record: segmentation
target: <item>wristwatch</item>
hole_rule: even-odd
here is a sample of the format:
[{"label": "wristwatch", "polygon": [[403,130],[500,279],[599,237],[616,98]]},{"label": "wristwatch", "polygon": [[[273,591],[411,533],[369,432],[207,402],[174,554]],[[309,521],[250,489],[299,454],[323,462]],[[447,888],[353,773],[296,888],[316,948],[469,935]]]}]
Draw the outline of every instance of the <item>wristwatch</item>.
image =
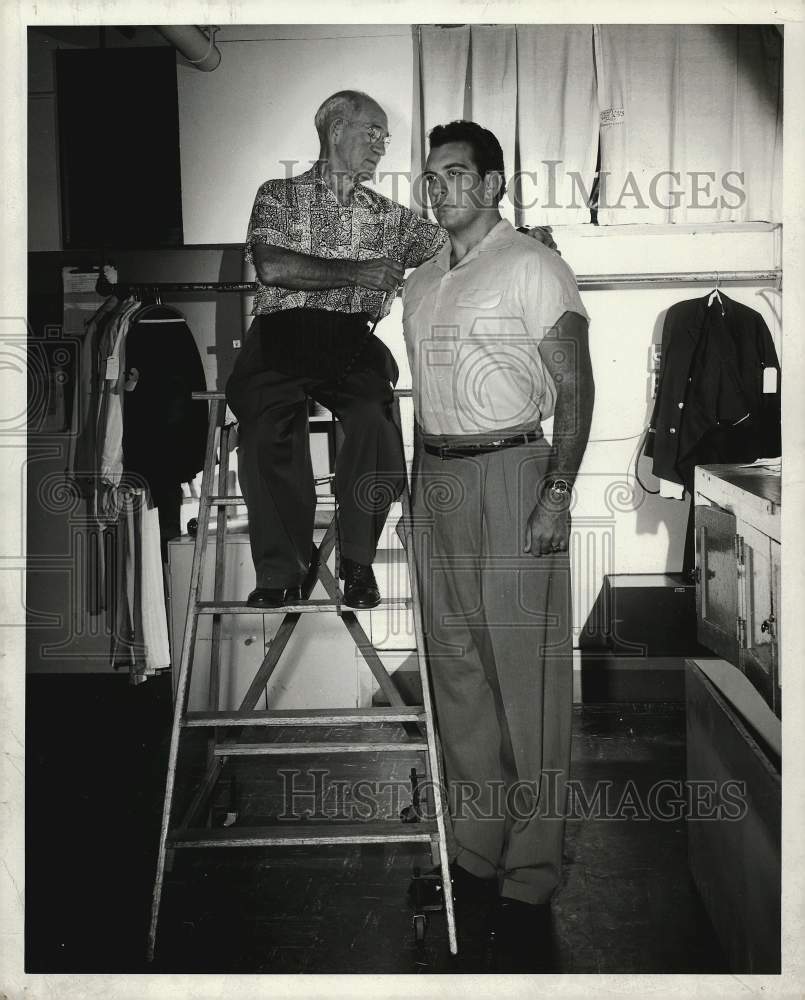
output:
[{"label": "wristwatch", "polygon": [[566,480],[561,478],[554,478],[546,483],[544,495],[552,502],[557,505],[570,502],[572,491],[570,483]]}]

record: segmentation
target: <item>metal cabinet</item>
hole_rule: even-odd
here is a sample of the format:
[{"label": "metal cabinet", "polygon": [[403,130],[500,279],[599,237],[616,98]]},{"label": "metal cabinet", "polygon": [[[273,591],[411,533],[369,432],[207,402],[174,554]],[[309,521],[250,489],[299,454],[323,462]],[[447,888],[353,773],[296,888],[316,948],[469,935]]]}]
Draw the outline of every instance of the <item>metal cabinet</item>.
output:
[{"label": "metal cabinet", "polygon": [[696,598],[699,641],[728,661],[737,664],[738,658],[738,584],[736,546],[736,519],[734,515],[718,507],[709,507],[698,505],[695,512],[696,544]]},{"label": "metal cabinet", "polygon": [[698,466],[695,482],[696,572],[699,641],[741,670],[779,717],[781,713],[781,673],[779,656],[780,538],[781,489],[779,466],[724,466]]},{"label": "metal cabinet", "polygon": [[780,974],[781,817],[781,725],[752,685],[734,666],[720,659],[686,660],[686,775],[689,788],[712,789],[712,799],[691,807],[687,817],[687,839],[690,870],[702,900],[718,936],[732,973]]}]

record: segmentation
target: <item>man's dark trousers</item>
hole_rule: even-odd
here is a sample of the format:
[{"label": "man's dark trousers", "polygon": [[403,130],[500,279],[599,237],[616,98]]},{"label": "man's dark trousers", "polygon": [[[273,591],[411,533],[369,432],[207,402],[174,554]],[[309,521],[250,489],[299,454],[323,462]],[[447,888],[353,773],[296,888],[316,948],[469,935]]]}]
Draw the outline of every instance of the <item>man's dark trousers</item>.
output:
[{"label": "man's dark trousers", "polygon": [[[339,536],[341,556],[370,566],[391,504],[401,494],[406,475],[400,429],[393,417],[393,393],[389,379],[396,379],[396,366],[388,350],[376,337],[366,342],[367,323],[347,314],[318,315],[312,310],[288,310],[288,315],[274,314],[270,324],[253,323],[226,387],[227,402],[238,420],[238,462],[240,482],[249,515],[250,540],[258,587],[277,588],[298,586],[308,572],[313,534],[316,498],[309,445],[308,396],[329,409],[339,419],[345,436],[336,457],[335,488],[339,506]],[[363,343],[367,346],[353,365],[350,351]]]}]

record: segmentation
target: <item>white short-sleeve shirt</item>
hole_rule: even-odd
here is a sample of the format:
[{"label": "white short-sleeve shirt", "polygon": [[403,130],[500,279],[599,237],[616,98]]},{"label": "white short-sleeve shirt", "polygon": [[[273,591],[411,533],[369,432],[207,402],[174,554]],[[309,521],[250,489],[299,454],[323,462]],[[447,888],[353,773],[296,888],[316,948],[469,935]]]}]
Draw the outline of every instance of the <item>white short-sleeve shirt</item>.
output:
[{"label": "white short-sleeve shirt", "polygon": [[412,376],[415,417],[427,434],[459,436],[526,428],[538,428],[542,420],[554,414],[555,386],[537,350],[544,336],[568,310],[588,319],[572,270],[558,255],[533,238],[519,233],[504,219],[451,270],[449,243],[408,278],[403,290],[403,326]]}]

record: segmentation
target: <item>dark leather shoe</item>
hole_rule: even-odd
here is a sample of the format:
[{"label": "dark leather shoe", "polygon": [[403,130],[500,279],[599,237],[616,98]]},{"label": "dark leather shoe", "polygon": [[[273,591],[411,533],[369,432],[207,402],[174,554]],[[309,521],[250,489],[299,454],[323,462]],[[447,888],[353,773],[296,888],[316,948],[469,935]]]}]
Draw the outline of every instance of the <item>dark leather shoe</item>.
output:
[{"label": "dark leather shoe", "polygon": [[[497,887],[497,878],[481,878],[472,874],[455,862],[451,862],[450,869],[453,896],[455,903],[493,903],[496,897]],[[441,868],[437,866],[411,881],[408,890],[409,897],[415,906],[430,909],[443,907],[444,895]]]},{"label": "dark leather shoe", "polygon": [[498,902],[493,921],[493,948],[495,956],[495,971],[515,973],[548,973],[558,971],[558,959],[550,902],[532,904],[503,897]]},{"label": "dark leather shoe", "polygon": [[248,606],[277,608],[293,604],[298,604],[303,600],[300,586],[286,588],[257,588],[251,592],[247,600]]},{"label": "dark leather shoe", "polygon": [[257,587],[249,595],[247,599],[247,605],[254,607],[268,607],[275,608],[284,606],[286,589],[284,588],[263,588]]},{"label": "dark leather shoe", "polygon": [[380,602],[380,594],[373,571],[371,566],[364,565],[342,556],[339,575],[344,582],[344,603],[350,607],[360,609],[368,609],[376,607]]}]

